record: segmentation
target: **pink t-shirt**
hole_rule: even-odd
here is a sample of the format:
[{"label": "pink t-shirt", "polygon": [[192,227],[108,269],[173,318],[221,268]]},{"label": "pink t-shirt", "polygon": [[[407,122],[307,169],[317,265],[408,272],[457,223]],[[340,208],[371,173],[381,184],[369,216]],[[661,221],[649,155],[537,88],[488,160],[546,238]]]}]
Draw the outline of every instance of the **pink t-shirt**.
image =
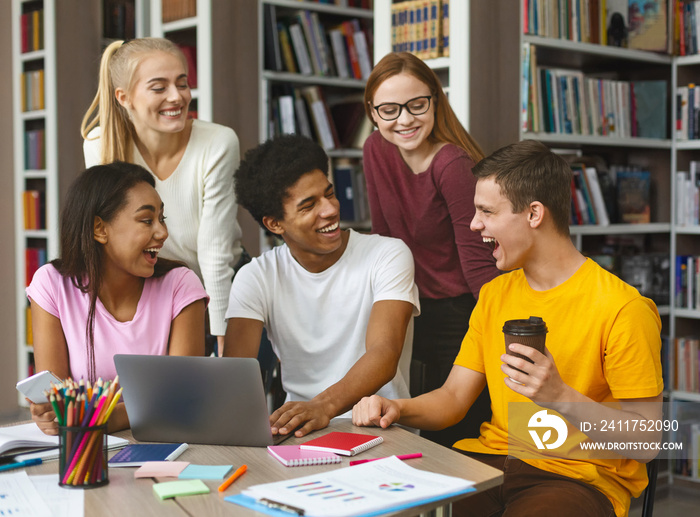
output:
[{"label": "pink t-shirt", "polygon": [[[94,345],[96,376],[111,380],[117,375],[113,359],[114,354],[134,354],[167,355],[171,322],[183,309],[195,301],[202,299],[209,300],[199,278],[189,268],[179,267],[158,278],[147,278],[133,320],[125,322],[117,321],[106,309],[98,297],[96,306],[94,336]],[[36,272],[26,292],[28,297],[46,311],[60,320],[68,348],[71,374],[74,379],[87,378],[89,369],[88,363],[86,330],[89,307],[89,295],[76,288],[70,278],[64,277],[50,264],[46,264]]]}]

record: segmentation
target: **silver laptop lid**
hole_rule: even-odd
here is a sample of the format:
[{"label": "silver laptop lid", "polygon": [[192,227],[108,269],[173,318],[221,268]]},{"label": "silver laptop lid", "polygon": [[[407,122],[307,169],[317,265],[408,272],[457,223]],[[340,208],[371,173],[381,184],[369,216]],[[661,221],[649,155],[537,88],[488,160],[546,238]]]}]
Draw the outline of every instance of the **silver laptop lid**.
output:
[{"label": "silver laptop lid", "polygon": [[133,435],[139,441],[198,443],[205,444],[247,446],[266,446],[273,443],[263,385],[258,360],[250,358],[228,358],[116,354],[114,358]]}]

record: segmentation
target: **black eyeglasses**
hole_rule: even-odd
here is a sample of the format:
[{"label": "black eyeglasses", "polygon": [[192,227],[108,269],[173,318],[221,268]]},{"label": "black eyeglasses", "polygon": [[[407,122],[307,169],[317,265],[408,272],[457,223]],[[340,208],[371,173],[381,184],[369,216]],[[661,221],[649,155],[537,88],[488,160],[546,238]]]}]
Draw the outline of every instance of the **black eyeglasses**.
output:
[{"label": "black eyeglasses", "polygon": [[430,107],[430,102],[432,95],[413,98],[403,104],[395,103],[384,103],[373,107],[377,112],[380,118],[386,121],[392,121],[398,119],[404,107],[411,115],[417,116],[426,113]]}]

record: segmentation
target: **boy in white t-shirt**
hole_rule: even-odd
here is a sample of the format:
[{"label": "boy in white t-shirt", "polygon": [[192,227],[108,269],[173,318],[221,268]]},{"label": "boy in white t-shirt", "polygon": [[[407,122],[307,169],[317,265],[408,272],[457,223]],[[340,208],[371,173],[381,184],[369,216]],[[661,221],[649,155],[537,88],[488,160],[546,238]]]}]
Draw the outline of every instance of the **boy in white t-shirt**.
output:
[{"label": "boy in white t-shirt", "polygon": [[391,398],[408,396],[408,375],[412,344],[413,318],[419,314],[418,292],[414,282],[414,263],[409,249],[401,240],[340,229],[339,203],[328,177],[328,159],[322,148],[307,138],[296,135],[286,135],[266,142],[248,152],[235,175],[236,198],[265,229],[282,238],[285,243],[259,256],[239,271],[232,284],[227,313],[228,323],[225,341],[224,357],[257,357],[263,326],[281,363],[283,389],[287,392],[287,402],[270,416],[272,434],[286,434],[299,427],[294,435],[303,436],[313,430],[326,427],[332,418],[347,412],[364,396],[379,393]]}]

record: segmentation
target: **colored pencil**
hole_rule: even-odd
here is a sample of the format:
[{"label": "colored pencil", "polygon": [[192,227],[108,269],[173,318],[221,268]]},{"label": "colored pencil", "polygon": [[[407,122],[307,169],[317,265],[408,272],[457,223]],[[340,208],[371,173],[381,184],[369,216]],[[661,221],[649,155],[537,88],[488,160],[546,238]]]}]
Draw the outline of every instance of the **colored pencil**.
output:
[{"label": "colored pencil", "polygon": [[104,380],[100,378],[93,384],[83,379],[77,382],[69,378],[53,385],[45,393],[55,412],[60,426],[65,427],[61,457],[64,466],[60,484],[78,486],[99,483],[106,479],[106,465],[104,453],[104,432],[89,428],[106,425],[122,394],[122,389],[118,384],[118,376],[113,380]]}]

